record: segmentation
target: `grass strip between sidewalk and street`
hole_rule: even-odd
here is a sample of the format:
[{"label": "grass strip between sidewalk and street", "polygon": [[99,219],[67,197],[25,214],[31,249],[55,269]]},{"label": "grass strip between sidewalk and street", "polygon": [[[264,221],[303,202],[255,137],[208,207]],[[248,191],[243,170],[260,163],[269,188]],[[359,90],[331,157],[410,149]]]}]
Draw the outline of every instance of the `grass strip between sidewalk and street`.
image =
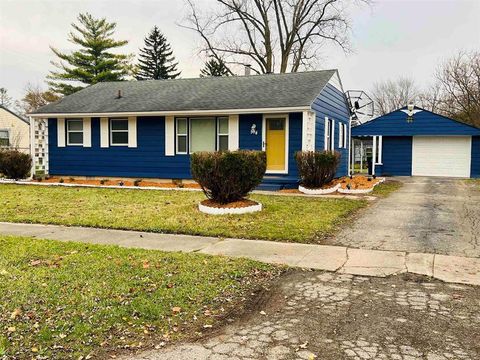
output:
[{"label": "grass strip between sidewalk and street", "polygon": [[254,291],[281,272],[279,268],[244,259],[231,259],[225,257],[134,249],[17,237],[0,236],[0,358],[16,359],[51,358],[58,359],[101,358],[107,354],[140,349],[176,340],[193,339],[210,326],[217,327],[234,312],[238,315]]}]

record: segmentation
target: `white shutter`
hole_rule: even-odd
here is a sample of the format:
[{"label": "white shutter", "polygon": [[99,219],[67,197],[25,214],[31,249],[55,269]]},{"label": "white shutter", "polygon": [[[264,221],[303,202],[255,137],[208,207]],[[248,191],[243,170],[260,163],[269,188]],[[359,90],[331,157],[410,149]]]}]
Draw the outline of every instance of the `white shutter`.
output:
[{"label": "white shutter", "polygon": [[91,135],[91,118],[83,118],[83,147],[90,147],[92,146]]},{"label": "white shutter", "polygon": [[231,115],[229,116],[228,125],[229,132],[228,143],[228,149],[231,151],[235,151],[239,149],[239,115]]},{"label": "white shutter", "polygon": [[331,148],[333,152],[335,149],[335,120],[331,120],[331,125],[332,129],[331,134]]},{"label": "white shutter", "polygon": [[136,148],[137,146],[137,118],[135,117],[128,117],[128,147],[132,148]]},{"label": "white shutter", "polygon": [[327,145],[328,140],[329,126],[329,121],[328,117],[325,117],[324,132],[324,149],[325,151],[328,150],[328,143]]},{"label": "white shutter", "polygon": [[174,116],[166,116],[165,119],[165,156],[174,156],[175,154],[175,131]]},{"label": "white shutter", "polygon": [[344,131],[343,124],[341,123],[339,123],[339,140],[338,144],[339,148],[342,148],[344,145],[344,141],[343,137]]},{"label": "white shutter", "polygon": [[65,137],[66,139],[65,130],[65,119],[63,118],[58,118],[57,121],[57,146],[60,147],[65,147]]},{"label": "white shutter", "polygon": [[109,122],[108,118],[104,117],[103,117],[101,118],[100,119],[100,147],[103,148],[108,148],[109,146]]},{"label": "white shutter", "polygon": [[302,116],[302,151],[315,151],[315,128],[316,116],[315,112],[311,111],[303,111]]}]

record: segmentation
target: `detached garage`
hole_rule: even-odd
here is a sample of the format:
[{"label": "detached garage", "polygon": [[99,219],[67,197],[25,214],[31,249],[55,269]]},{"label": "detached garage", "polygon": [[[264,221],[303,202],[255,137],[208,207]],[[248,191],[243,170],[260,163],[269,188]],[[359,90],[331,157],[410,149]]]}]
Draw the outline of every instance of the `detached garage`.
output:
[{"label": "detached garage", "polygon": [[406,107],[375,119],[359,126],[352,128],[352,137],[365,140],[369,140],[372,147],[371,155],[375,174],[389,176],[431,176],[454,177],[480,177],[480,129],[417,107],[409,112]]}]

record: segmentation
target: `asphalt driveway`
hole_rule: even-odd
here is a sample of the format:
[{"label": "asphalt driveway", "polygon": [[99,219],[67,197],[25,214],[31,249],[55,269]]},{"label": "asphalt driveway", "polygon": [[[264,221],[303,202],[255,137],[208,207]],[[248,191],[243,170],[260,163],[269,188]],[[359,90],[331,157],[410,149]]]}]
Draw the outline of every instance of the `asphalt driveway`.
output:
[{"label": "asphalt driveway", "polygon": [[472,182],[456,179],[417,177],[395,178],[404,183],[403,187],[389,197],[381,200],[361,213],[351,226],[341,231],[335,238],[329,239],[325,242],[332,245],[342,245],[357,248],[387,250],[398,250],[410,252],[421,252],[472,257],[480,257],[480,191],[477,185]]}]

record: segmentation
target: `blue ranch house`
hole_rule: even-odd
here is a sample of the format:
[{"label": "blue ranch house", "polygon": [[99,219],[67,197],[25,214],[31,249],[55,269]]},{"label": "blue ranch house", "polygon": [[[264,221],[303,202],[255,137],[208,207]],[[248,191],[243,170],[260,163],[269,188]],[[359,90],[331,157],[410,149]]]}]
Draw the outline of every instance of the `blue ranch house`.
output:
[{"label": "blue ranch house", "polygon": [[267,172],[262,188],[273,189],[296,186],[298,177],[294,154],[300,150],[334,150],[341,153],[342,159],[337,176],[347,175],[349,170],[350,111],[337,70],[326,70],[300,73],[165,80],[110,82],[96,84],[39,109],[31,115],[35,138],[39,137],[38,129],[42,129],[48,141],[43,145],[33,139],[34,167],[43,169],[48,175],[96,178],[130,178],[191,179],[189,154],[198,151],[235,150],[240,149],[265,150],[267,155]]}]

